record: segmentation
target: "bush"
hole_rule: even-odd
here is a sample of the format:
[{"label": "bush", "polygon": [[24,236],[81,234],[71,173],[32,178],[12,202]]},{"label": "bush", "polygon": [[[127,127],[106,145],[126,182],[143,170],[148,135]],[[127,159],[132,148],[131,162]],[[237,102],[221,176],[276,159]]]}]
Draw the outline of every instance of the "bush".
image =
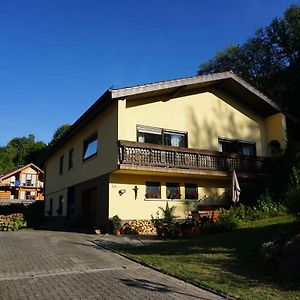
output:
[{"label": "bush", "polygon": [[231,208],[232,214],[240,220],[254,220],[277,216],[284,215],[287,211],[286,207],[280,203],[273,200],[268,190],[264,190],[266,191],[260,195],[257,200],[257,206],[255,207],[246,206],[242,204]]},{"label": "bush", "polygon": [[298,169],[294,167],[292,171],[291,180],[286,195],[286,203],[288,208],[291,212],[297,216],[300,216],[300,169]]},{"label": "bush", "polygon": [[278,216],[283,214],[286,213],[286,209],[283,205],[278,202],[276,202],[272,199],[271,195],[267,189],[262,195],[260,195],[257,202],[257,206],[258,210],[267,216]]},{"label": "bush", "polygon": [[116,215],[111,218],[110,219],[110,225],[112,233],[114,233],[117,229],[121,229],[121,225],[122,221],[119,217],[120,216]]},{"label": "bush", "polygon": [[174,214],[176,207],[174,206],[169,207],[168,201],[165,208],[161,207],[158,208],[161,210],[161,217],[159,211],[156,214],[156,218],[154,218],[152,214],[151,217],[151,221],[157,230],[163,230],[163,235],[166,237],[170,237],[175,238],[179,233],[179,227],[177,223],[175,223],[176,216]]},{"label": "bush", "polygon": [[247,220],[255,220],[263,218],[263,214],[259,210],[254,207],[254,208],[249,207],[251,206],[242,205],[244,204],[239,204],[239,205],[230,209],[231,210],[233,215],[240,220],[246,221]]},{"label": "bush", "polygon": [[288,244],[289,240],[293,237],[290,234],[284,231],[280,231],[275,235],[271,241],[266,242],[262,244],[261,249],[261,258],[262,258],[264,262],[273,264],[277,262],[280,258],[281,255],[282,257],[284,247]]},{"label": "bush", "polygon": [[171,226],[174,221],[176,217],[174,214],[176,207],[174,206],[169,207],[168,201],[166,204],[166,208],[159,207],[159,208],[162,212],[162,218],[163,224],[165,224],[169,226]]},{"label": "bush", "polygon": [[240,221],[238,217],[236,217],[234,209],[224,210],[226,209],[222,209],[218,210],[218,218],[216,222],[212,224],[207,224],[203,226],[204,232],[225,232],[232,231],[238,228],[238,226]]},{"label": "bush", "polygon": [[0,231],[13,231],[27,227],[26,226],[26,222],[24,219],[24,218],[23,214],[17,213],[16,214],[6,215],[0,215]]},{"label": "bush", "polygon": [[163,223],[163,219],[164,218],[160,217],[158,210],[156,213],[156,217],[154,218],[152,214],[151,217],[151,221],[153,225],[156,229],[161,228],[162,228],[164,221]]}]

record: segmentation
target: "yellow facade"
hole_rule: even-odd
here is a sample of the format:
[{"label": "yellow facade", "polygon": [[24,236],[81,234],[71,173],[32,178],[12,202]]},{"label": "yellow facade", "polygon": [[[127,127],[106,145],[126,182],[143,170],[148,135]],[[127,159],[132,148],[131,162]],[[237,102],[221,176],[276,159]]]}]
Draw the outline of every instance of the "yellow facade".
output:
[{"label": "yellow facade", "polygon": [[[257,156],[270,156],[268,145],[270,141],[277,140],[284,150],[286,144],[285,125],[284,116],[280,113],[265,117],[246,106],[244,102],[218,89],[208,88],[180,96],[167,98],[143,96],[112,99],[112,104],[100,113],[90,122],[85,125],[46,160],[46,176],[47,182],[45,191],[47,200],[53,199],[52,216],[67,215],[67,208],[68,188],[92,181],[101,176],[108,176],[108,183],[107,196],[108,206],[107,212],[108,218],[118,214],[123,220],[134,219],[148,219],[157,212],[159,207],[165,207],[167,201],[166,196],[166,182],[178,182],[180,186],[181,200],[170,201],[170,205],[176,205],[176,216],[184,217],[185,209],[183,204],[185,183],[197,183],[199,199],[203,199],[205,195],[210,196],[215,196],[215,203],[210,198],[210,204],[203,201],[198,204],[222,205],[220,197],[230,186],[230,174],[225,172],[223,180],[216,172],[206,177],[189,174],[188,169],[181,173],[172,174],[171,169],[159,172],[151,171],[145,173],[134,168],[127,172],[119,171],[117,140],[137,142],[137,126],[148,126],[184,132],[187,134],[187,147],[215,151],[219,151],[219,139],[229,139],[245,141],[255,143]],[[98,138],[98,151],[96,156],[83,162],[83,142],[96,131]],[[161,199],[145,199],[145,181],[158,181],[161,185]],[[68,154],[73,148],[74,162],[72,169],[68,169]],[[63,204],[62,213],[57,213],[59,197],[63,197]],[[63,173],[59,173],[61,156],[64,156]],[[103,201],[101,193],[92,193],[98,197],[97,202]],[[49,200],[45,206],[45,211],[49,210]],[[133,191],[137,188],[137,198]]]},{"label": "yellow facade", "polygon": [[267,139],[268,143],[272,142],[273,141],[277,141],[279,142],[282,149],[285,149],[287,145],[286,126],[285,116],[281,113],[280,113],[273,115],[266,118],[265,121],[267,133]]},{"label": "yellow facade", "polygon": [[240,103],[238,99],[234,99],[228,95],[218,92],[212,91],[210,92],[201,92],[197,94],[171,99],[167,101],[157,101],[150,99],[119,101],[119,114],[118,139],[123,140],[136,141],[136,125],[145,125],[188,132],[188,147],[219,151],[218,138],[224,138],[237,139],[256,142],[257,155],[268,156],[267,143],[267,134],[264,119]]},{"label": "yellow facade", "polygon": [[[117,103],[116,103],[103,112],[87,125],[46,161],[47,183],[45,193],[50,197],[55,193],[66,190],[66,188],[110,172],[117,168],[118,159],[117,138]],[[97,155],[86,161],[83,161],[83,141],[96,132],[97,132],[99,142]],[[73,156],[74,165],[72,169],[68,169],[68,158],[70,149],[74,149]],[[61,156],[64,156],[63,171],[61,175],[59,172]]]},{"label": "yellow facade", "polygon": [[[228,189],[230,183],[228,181],[214,180],[216,181],[202,179],[174,176],[170,177],[164,176],[156,176],[120,174],[116,173],[110,175],[109,194],[110,203],[109,208],[109,218],[115,215],[119,215],[121,219],[125,220],[136,219],[150,219],[151,215],[156,216],[156,212],[159,211],[159,207],[165,208],[167,200],[170,206],[176,206],[175,215],[180,218],[184,218],[185,214],[184,197],[185,193],[184,186],[187,183],[197,184],[198,188],[199,201],[195,201],[195,206],[200,205],[221,205],[228,204],[221,197],[225,192],[226,188]],[[145,182],[148,181],[161,182],[161,199],[147,199],[145,195],[146,193]],[[166,182],[178,182],[180,185],[180,189],[181,199],[171,200],[166,197]],[[205,198],[210,195],[215,197],[215,201],[207,203]],[[134,188],[137,187],[137,197],[135,198]]]}]

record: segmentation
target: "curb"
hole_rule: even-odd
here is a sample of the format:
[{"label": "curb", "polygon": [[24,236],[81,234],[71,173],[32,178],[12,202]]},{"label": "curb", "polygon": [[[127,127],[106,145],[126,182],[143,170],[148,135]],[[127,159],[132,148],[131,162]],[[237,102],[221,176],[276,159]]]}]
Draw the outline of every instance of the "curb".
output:
[{"label": "curb", "polygon": [[127,255],[109,247],[101,245],[101,244],[95,241],[90,241],[94,244],[99,247],[112,252],[120,256],[130,260],[141,265],[164,274],[172,277],[194,286],[202,289],[229,300],[236,300],[237,298],[232,297],[225,294],[217,290],[211,289],[203,285],[188,280],[178,275],[175,275],[168,272],[155,266],[149,265],[137,259],[130,257]]}]

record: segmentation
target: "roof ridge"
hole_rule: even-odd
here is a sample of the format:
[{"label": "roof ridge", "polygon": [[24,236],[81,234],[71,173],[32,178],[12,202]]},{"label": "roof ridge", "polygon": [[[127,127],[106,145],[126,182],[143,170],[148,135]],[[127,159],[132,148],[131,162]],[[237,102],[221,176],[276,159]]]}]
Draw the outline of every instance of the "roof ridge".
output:
[{"label": "roof ridge", "polygon": [[151,82],[135,85],[122,87],[118,88],[111,88],[110,91],[116,91],[132,89],[137,88],[150,86],[159,85],[166,83],[175,82],[184,80],[188,80],[192,79],[210,77],[217,77],[221,75],[228,75],[233,76],[231,75],[236,75],[233,71],[229,70],[229,71],[214,73],[202,75],[190,76],[177,78],[166,80]]}]

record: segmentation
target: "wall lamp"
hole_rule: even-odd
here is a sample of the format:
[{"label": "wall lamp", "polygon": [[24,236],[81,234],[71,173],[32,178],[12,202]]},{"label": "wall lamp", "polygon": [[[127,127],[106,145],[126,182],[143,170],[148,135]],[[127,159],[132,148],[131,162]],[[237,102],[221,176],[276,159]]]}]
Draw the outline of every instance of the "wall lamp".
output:
[{"label": "wall lamp", "polygon": [[119,195],[121,196],[126,193],[126,190],[125,189],[121,189],[120,191],[119,189]]}]

